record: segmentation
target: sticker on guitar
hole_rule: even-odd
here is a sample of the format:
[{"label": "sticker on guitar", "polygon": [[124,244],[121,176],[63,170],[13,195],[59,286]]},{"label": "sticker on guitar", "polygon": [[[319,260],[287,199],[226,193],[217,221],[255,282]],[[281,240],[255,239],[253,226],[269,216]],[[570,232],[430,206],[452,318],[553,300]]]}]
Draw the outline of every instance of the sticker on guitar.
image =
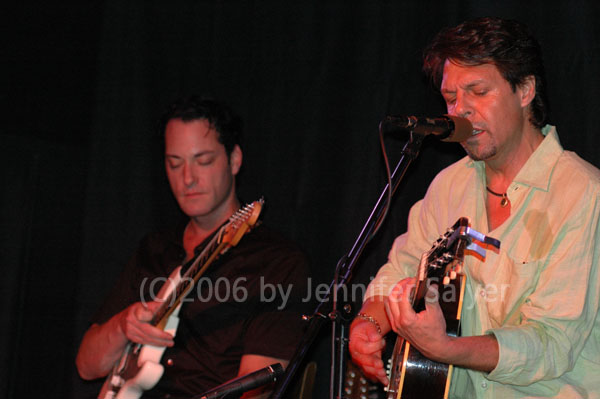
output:
[{"label": "sticker on guitar", "polygon": [[[157,299],[161,304],[149,323],[175,336],[179,320],[178,315],[182,301],[192,290],[200,278],[211,264],[220,256],[239,243],[243,236],[255,226],[261,212],[265,200],[261,199],[241,208],[229,218],[228,222],[221,227],[197,257],[193,260],[185,273],[181,274],[182,266],[177,267],[171,274],[158,293]],[[158,347],[150,345],[142,345],[129,342],[107,378],[97,398],[102,399],[137,399],[146,391],[155,386],[162,376],[164,369],[159,362],[166,347]]]}]

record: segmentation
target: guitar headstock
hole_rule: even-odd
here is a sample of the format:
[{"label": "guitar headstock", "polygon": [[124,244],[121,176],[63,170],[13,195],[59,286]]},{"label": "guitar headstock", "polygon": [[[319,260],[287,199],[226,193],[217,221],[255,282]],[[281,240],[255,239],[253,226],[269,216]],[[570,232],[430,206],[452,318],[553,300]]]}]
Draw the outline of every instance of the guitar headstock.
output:
[{"label": "guitar headstock", "polygon": [[433,278],[442,279],[444,285],[448,284],[451,280],[455,279],[457,275],[462,274],[462,267],[466,249],[481,259],[485,259],[486,251],[484,248],[500,249],[500,241],[482,234],[469,227],[469,219],[465,217],[460,217],[454,225],[447,230],[433,245],[426,255],[426,277]]},{"label": "guitar headstock", "polygon": [[462,217],[457,220],[455,224],[446,231],[433,245],[426,257],[426,274],[428,278],[433,279],[441,280],[444,285],[448,285],[450,281],[455,279],[457,275],[462,274],[462,264],[464,256],[464,249],[470,243],[470,239],[465,233],[469,225],[469,221],[467,217]]},{"label": "guitar headstock", "polygon": [[220,242],[225,243],[230,247],[235,246],[241,239],[257,222],[264,204],[264,199],[260,199],[248,204],[236,211],[230,218],[228,224],[225,225],[221,234]]}]

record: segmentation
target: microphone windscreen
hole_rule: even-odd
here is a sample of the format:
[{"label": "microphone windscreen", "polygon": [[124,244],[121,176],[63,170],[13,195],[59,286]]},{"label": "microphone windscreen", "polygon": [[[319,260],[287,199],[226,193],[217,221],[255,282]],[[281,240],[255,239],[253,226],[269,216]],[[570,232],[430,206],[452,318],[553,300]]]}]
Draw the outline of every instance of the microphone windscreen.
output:
[{"label": "microphone windscreen", "polygon": [[454,123],[454,129],[452,133],[447,137],[441,140],[448,142],[461,142],[466,140],[473,135],[473,127],[471,123],[468,119],[451,115],[446,114],[445,116],[451,119]]}]

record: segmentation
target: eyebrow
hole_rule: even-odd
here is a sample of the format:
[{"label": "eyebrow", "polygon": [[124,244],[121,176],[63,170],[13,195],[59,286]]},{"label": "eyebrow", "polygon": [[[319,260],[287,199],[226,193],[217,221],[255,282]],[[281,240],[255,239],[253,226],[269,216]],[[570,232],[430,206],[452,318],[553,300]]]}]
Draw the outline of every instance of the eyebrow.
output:
[{"label": "eyebrow", "polygon": [[[467,89],[471,89],[474,87],[482,84],[485,83],[483,79],[480,79],[476,80],[467,84],[465,88]],[[454,91],[446,89],[441,89],[441,92],[442,94],[447,93],[454,93],[457,91]]]},{"label": "eyebrow", "polygon": [[[195,158],[197,158],[204,155],[210,155],[215,153],[215,151],[213,150],[206,150],[197,153],[192,156]],[[167,158],[175,158],[179,159],[184,158],[178,155],[166,153],[165,156]]]}]

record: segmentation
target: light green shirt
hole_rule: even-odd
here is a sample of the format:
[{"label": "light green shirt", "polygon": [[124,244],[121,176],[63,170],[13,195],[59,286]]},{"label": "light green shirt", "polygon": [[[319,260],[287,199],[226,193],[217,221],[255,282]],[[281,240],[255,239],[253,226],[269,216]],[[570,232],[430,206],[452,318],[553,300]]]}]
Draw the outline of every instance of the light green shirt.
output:
[{"label": "light green shirt", "polygon": [[453,398],[600,398],[600,318],[598,312],[600,300],[600,171],[571,152],[562,150],[555,127],[547,126],[542,130],[546,137],[522,168],[508,188],[507,194],[511,204],[511,216],[493,231],[488,231],[485,203],[485,166],[483,162],[475,162],[466,157],[439,173],[431,184],[424,199],[416,203],[410,211],[407,232],[395,240],[386,263],[369,286],[365,296],[386,295],[396,282],[407,276],[414,276],[421,254],[429,249],[434,241],[462,216],[470,218],[472,228],[502,241],[499,253],[488,250],[486,259],[482,261],[472,256],[465,256],[465,272],[467,277],[461,322],[462,336],[494,333],[499,343],[499,362],[490,374],[455,367],[449,395]]}]

